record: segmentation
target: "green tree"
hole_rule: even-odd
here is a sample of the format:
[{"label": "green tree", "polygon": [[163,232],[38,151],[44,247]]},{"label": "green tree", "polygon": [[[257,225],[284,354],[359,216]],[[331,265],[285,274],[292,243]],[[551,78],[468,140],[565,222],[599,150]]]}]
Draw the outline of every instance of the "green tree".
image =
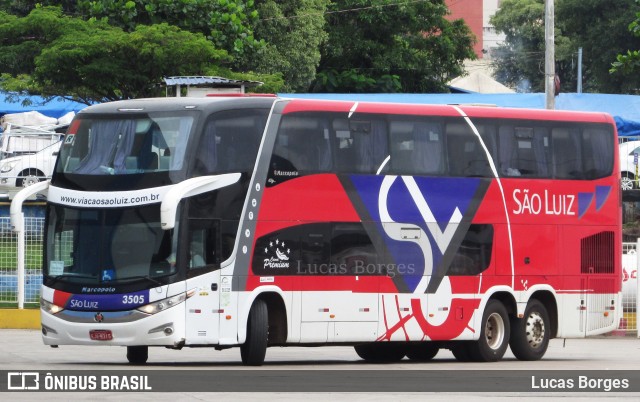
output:
[{"label": "green tree", "polygon": [[263,43],[255,39],[250,26],[258,17],[253,0],[178,0],[79,0],[75,11],[85,18],[91,17],[99,19],[106,18],[111,25],[119,26],[126,31],[131,32],[139,25],[148,25],[164,23],[176,26],[187,31],[205,34],[217,48],[225,49],[233,56],[241,55],[247,48],[260,47]]},{"label": "green tree", "polygon": [[[77,1],[61,0],[0,0],[0,10],[5,10],[15,15],[24,16],[38,4],[61,6],[64,15],[81,17],[86,20],[102,20],[127,32],[132,32],[137,26],[166,23],[191,32],[202,33],[217,47],[228,51],[229,57],[197,74],[219,75],[229,78],[261,81],[265,84],[254,90],[262,92],[276,92],[283,89],[290,90],[307,87],[314,75],[319,58],[318,46],[326,35],[322,28],[324,21],[323,13],[329,0],[289,0],[285,1],[221,0],[81,0]],[[258,20],[258,8],[265,13],[265,17]]]},{"label": "green tree", "polygon": [[[524,92],[544,92],[545,88],[544,76],[545,70],[545,11],[544,0],[504,0],[500,8],[492,18],[491,22],[497,30],[506,34],[506,40],[495,52],[494,66],[496,70],[495,76],[497,80],[506,85]],[[576,52],[569,38],[565,36],[560,24],[556,24],[554,32],[556,73],[561,78],[561,90],[566,91],[575,88],[576,78]]]},{"label": "green tree", "polygon": [[[640,50],[627,50],[627,52],[616,55],[616,61],[612,63],[610,71],[611,74],[619,74],[628,78],[637,75],[638,71],[640,71]],[[632,35],[636,37],[640,37],[640,12],[636,12],[636,19],[630,24],[628,28]],[[639,88],[635,88],[635,92],[637,92]],[[640,3],[640,1],[636,0],[636,3]]]},{"label": "green tree", "polygon": [[226,51],[216,49],[203,35],[191,33],[166,24],[147,26],[139,25],[133,32],[126,32],[103,21],[95,20],[88,21],[63,15],[61,9],[56,7],[38,7],[22,18],[0,12],[0,52],[0,61],[3,65],[2,86],[4,90],[38,94],[48,97],[64,94],[67,98],[86,103],[107,101],[128,98],[156,96],[162,93],[161,84],[164,76],[199,74],[209,66],[227,58]]},{"label": "green tree", "polygon": [[614,1],[600,0],[561,0],[557,7],[557,17],[562,23],[567,36],[570,36],[574,48],[583,47],[583,73],[585,78],[584,87],[595,92],[610,93],[628,93],[638,88],[640,81],[639,77],[626,77],[609,73],[612,61],[616,59],[617,55],[627,50],[640,48],[640,38],[629,35],[628,29],[640,7],[634,0],[618,0]]},{"label": "green tree", "polygon": [[233,65],[240,69],[272,74],[282,73],[285,85],[280,90],[289,92],[306,91],[313,80],[320,61],[320,46],[326,39],[327,35],[324,29],[325,22],[324,15],[329,0],[256,0],[255,4],[260,17],[255,23],[253,29],[256,37],[264,41],[265,46],[246,53]]},{"label": "green tree", "polygon": [[446,82],[463,73],[463,59],[475,58],[472,47],[476,39],[462,20],[450,21],[445,18],[448,10],[443,0],[416,2],[401,2],[385,0],[370,1],[358,0],[337,0],[332,3],[326,16],[328,39],[323,47],[318,75],[311,89],[317,92],[354,92],[393,91],[416,92],[447,92]]},{"label": "green tree", "polygon": [[[612,77],[609,73],[611,61],[615,59],[615,55],[631,47],[626,28],[631,21],[629,10],[639,8],[633,5],[634,0],[555,0],[555,50],[556,72],[561,79],[561,91],[574,92],[577,85],[577,52],[579,47],[583,47],[583,87],[585,91],[616,93],[625,93],[638,85],[630,80],[626,81],[620,77]],[[503,45],[498,48],[494,63],[497,80],[509,86],[514,87],[523,82],[530,82],[530,91],[539,92],[544,91],[544,0],[504,0],[491,21],[498,31],[505,33],[506,39]]]}]

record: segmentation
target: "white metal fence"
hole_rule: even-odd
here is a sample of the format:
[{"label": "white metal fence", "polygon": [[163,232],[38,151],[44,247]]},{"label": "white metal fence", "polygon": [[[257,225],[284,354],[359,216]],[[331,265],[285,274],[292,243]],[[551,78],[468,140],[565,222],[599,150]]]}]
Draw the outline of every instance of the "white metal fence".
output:
[{"label": "white metal fence", "polygon": [[[26,306],[39,304],[40,290],[42,282],[42,266],[44,222],[44,218],[32,217],[25,217],[25,254],[24,301]],[[18,307],[18,288],[17,255],[18,241],[16,233],[12,232],[9,217],[0,217],[0,307]]]},{"label": "white metal fence", "polygon": [[[640,292],[638,286],[638,267],[640,263],[638,259],[640,239],[636,242],[627,242],[623,243],[623,254],[622,258],[623,274],[622,282],[623,300],[623,316],[618,328],[630,331],[638,331],[638,314],[640,311]],[[640,330],[637,335],[640,337]]]}]

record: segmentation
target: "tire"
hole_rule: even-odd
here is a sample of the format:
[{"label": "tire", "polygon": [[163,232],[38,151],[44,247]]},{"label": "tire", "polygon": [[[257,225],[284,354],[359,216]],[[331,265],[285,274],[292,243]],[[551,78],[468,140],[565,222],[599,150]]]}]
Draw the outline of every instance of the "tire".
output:
[{"label": "tire", "polygon": [[621,175],[621,186],[622,190],[632,190],[638,187],[636,182],[635,180],[635,176],[631,173],[627,173],[623,172]]},{"label": "tire", "polygon": [[543,304],[538,299],[531,299],[527,305],[523,319],[511,318],[511,338],[509,342],[512,352],[518,360],[529,361],[540,360],[546,352],[550,338],[550,321],[548,313]]},{"label": "tire", "polygon": [[458,362],[468,362],[473,361],[469,351],[469,347],[472,342],[468,341],[457,341],[456,344],[451,347],[451,351]]},{"label": "tire", "polygon": [[489,300],[484,311],[481,326],[481,331],[479,340],[468,344],[468,350],[472,360],[480,362],[492,362],[499,361],[504,355],[509,345],[510,329],[510,323],[507,311],[503,304],[497,300]]},{"label": "tire", "polygon": [[16,181],[16,187],[27,187],[40,181],[44,181],[44,174],[35,169],[29,169],[22,172],[18,175],[19,177]]},{"label": "tire", "polygon": [[368,362],[379,363],[388,363],[397,362],[403,359],[406,353],[406,345],[386,342],[384,343],[372,343],[357,345],[354,348],[359,357]]},{"label": "tire", "polygon": [[413,344],[409,345],[406,355],[410,360],[419,361],[430,361],[436,356],[439,351],[439,347],[430,342],[422,342],[418,344]]},{"label": "tire", "polygon": [[249,315],[247,329],[247,335],[244,345],[243,343],[240,348],[242,363],[249,366],[259,366],[263,364],[265,359],[268,342],[268,311],[267,304],[262,300],[255,300],[252,306]]},{"label": "tire", "polygon": [[127,346],[127,360],[132,364],[145,364],[148,359],[148,346]]}]

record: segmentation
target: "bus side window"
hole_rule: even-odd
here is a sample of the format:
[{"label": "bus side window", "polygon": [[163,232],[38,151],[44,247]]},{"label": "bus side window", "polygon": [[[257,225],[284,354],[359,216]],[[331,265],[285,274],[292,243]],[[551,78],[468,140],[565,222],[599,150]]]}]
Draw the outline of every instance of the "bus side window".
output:
[{"label": "bus side window", "polygon": [[477,275],[489,268],[492,257],[494,234],[493,226],[489,224],[471,224],[452,260],[446,275],[456,276],[465,275]]},{"label": "bus side window", "polygon": [[391,141],[391,169],[393,173],[404,174],[426,175],[431,174],[442,174],[444,170],[444,138],[440,124],[429,122],[406,122],[399,121],[391,123],[390,143]]},{"label": "bus side window", "polygon": [[332,160],[329,133],[329,129],[324,127],[323,121],[314,118],[290,117],[283,121],[279,129],[271,163],[272,167],[277,170],[315,172],[325,172],[330,170],[332,166]]},{"label": "bus side window", "polygon": [[446,127],[449,173],[451,176],[466,177],[493,177],[487,155],[481,145],[478,137],[472,132],[467,124],[448,123]]},{"label": "bus side window", "polygon": [[499,128],[499,142],[500,172],[502,176],[513,177],[521,176],[534,177],[549,177],[549,171],[547,162],[549,149],[549,137],[548,130],[543,127],[528,127],[504,125]]},{"label": "bus side window", "polygon": [[191,218],[189,222],[188,252],[187,257],[188,261],[187,265],[189,269],[203,268],[209,266],[220,263],[220,238],[219,221],[212,219],[195,219]]},{"label": "bus side window", "polygon": [[579,179],[583,177],[582,158],[582,143],[580,133],[576,130],[572,130],[561,128],[554,128],[552,131],[552,158],[553,174],[554,178],[567,179]]},{"label": "bus side window", "polygon": [[214,173],[218,165],[218,146],[219,138],[217,135],[215,120],[212,119],[208,121],[203,133],[202,137],[197,150],[194,173],[198,175],[205,175]]},{"label": "bus side window", "polygon": [[206,237],[204,228],[190,233],[189,246],[189,268],[200,268],[206,265],[205,260],[206,253],[205,252],[205,239]]},{"label": "bus side window", "polygon": [[498,130],[499,146],[499,172],[501,176],[520,176],[521,174],[517,167],[518,163],[518,153],[516,147],[516,140],[513,126],[501,125]]},{"label": "bus side window", "polygon": [[614,143],[613,136],[610,131],[610,126],[607,130],[603,129],[589,128],[583,130],[583,168],[585,173],[585,179],[594,179],[604,177],[611,174],[613,169],[613,159],[612,159]]}]

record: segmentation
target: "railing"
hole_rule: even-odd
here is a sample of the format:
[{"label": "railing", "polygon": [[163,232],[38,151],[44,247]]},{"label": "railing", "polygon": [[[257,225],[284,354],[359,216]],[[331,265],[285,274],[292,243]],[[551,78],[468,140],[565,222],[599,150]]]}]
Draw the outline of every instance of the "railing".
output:
[{"label": "railing", "polygon": [[[618,328],[630,331],[638,331],[638,312],[640,312],[639,299],[638,279],[637,277],[639,261],[638,260],[638,250],[639,238],[638,242],[623,242],[623,254],[622,258],[623,272],[622,284],[623,296],[622,300],[623,316]],[[640,338],[640,331],[638,335]]]},{"label": "railing", "polygon": [[[42,281],[42,262],[43,248],[44,218],[26,217],[25,222],[25,251],[24,302],[25,306],[33,306],[39,303],[40,292]],[[18,235],[12,231],[9,217],[0,217],[0,307],[15,307],[19,305],[18,294],[18,262],[17,258],[18,240]]]}]

